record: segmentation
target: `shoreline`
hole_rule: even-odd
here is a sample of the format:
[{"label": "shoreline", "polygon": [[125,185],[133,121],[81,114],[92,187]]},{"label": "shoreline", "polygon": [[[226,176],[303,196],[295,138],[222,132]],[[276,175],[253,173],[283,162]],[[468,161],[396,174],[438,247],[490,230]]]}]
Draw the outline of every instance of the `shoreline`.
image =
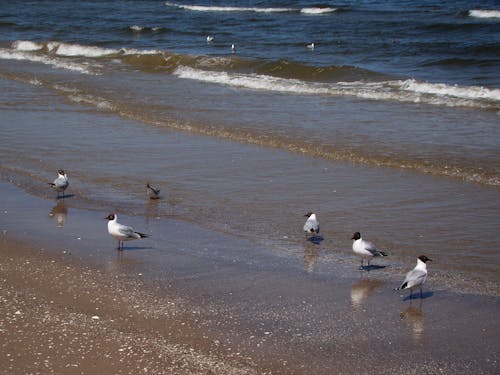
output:
[{"label": "shoreline", "polygon": [[[165,231],[170,243],[153,236],[149,242],[129,244],[121,254],[115,250],[115,243],[105,232],[105,222],[98,213],[71,208],[65,228],[57,228],[55,220],[47,215],[52,203],[1,184],[1,190],[17,202],[17,215],[9,215],[5,209],[1,221],[3,233],[0,243],[4,331],[2,342],[5,366],[32,372],[52,370],[58,372],[69,369],[85,373],[101,371],[157,373],[162,372],[206,374],[273,373],[280,374],[337,373],[408,373],[417,370],[429,373],[453,373],[468,371],[487,374],[499,369],[497,345],[499,297],[462,294],[436,288],[432,275],[424,290],[424,299],[409,300],[392,291],[392,279],[386,280],[382,269],[359,274],[345,271],[342,264],[325,272],[306,272],[295,259],[274,258],[256,249],[254,244],[192,226],[186,230],[191,239],[178,231],[189,224],[162,220],[152,223],[149,229],[158,237],[157,225]],[[168,252],[169,263],[155,268],[154,260],[164,251]],[[75,228],[81,229],[88,237],[80,237]],[[33,231],[26,230],[31,224],[41,227]]]}]

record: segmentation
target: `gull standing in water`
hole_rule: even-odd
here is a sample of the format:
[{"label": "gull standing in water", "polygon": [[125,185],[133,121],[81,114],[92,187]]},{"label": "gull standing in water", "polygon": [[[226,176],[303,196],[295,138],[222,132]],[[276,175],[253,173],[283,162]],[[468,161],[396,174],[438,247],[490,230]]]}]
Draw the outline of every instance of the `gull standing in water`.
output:
[{"label": "gull standing in water", "polygon": [[147,191],[150,199],[154,199],[153,200],[161,198],[160,197],[160,189],[153,188],[148,182],[146,186],[147,187]]},{"label": "gull standing in water", "polygon": [[422,299],[422,286],[425,282],[427,277],[427,273],[426,262],[431,261],[427,256],[422,255],[417,258],[417,263],[414,269],[408,272],[403,283],[397,288],[394,290],[399,290],[410,289],[410,300],[412,297],[413,289],[420,288],[420,296]]},{"label": "gull standing in water", "polygon": [[382,256],[388,256],[385,252],[378,250],[375,245],[371,242],[363,240],[359,232],[355,232],[352,237],[353,242],[352,247],[354,253],[361,258],[361,264],[360,269],[363,269],[363,262],[365,258],[367,261],[367,266],[370,267],[370,262],[373,257]]},{"label": "gull standing in water", "polygon": [[310,212],[303,216],[307,217],[307,219],[304,225],[303,229],[307,234],[311,234],[315,235],[319,234],[320,227],[319,226],[319,222],[317,219],[315,214],[311,212]]},{"label": "gull standing in water", "polygon": [[64,170],[60,169],[59,171],[58,169],[58,177],[51,183],[49,183],[50,186],[56,190],[58,194],[58,198],[60,197],[59,193],[63,193],[62,197],[64,198],[64,192],[69,185],[69,181],[67,176]]},{"label": "gull standing in water", "polygon": [[117,222],[117,215],[113,213],[105,217],[108,221],[108,233],[113,237],[118,240],[118,250],[123,250],[123,242],[126,241],[148,237],[147,235],[136,231],[130,226],[123,225]]}]

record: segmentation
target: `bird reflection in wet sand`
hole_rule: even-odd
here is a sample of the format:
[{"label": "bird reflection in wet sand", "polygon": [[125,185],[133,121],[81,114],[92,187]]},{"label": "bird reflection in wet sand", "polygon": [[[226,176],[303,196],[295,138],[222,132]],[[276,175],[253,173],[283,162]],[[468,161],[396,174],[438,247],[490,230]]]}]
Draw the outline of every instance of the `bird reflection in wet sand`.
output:
[{"label": "bird reflection in wet sand", "polygon": [[360,279],[359,281],[352,285],[351,290],[351,305],[352,309],[356,311],[360,309],[363,303],[366,299],[368,297],[374,292],[374,290],[381,286],[384,283],[380,280],[374,279]]},{"label": "bird reflection in wet sand", "polygon": [[411,301],[409,307],[404,310],[400,314],[401,319],[406,321],[410,326],[412,330],[412,334],[415,340],[420,340],[424,332],[424,314],[422,308],[422,300],[420,300],[418,304],[414,306]]},{"label": "bird reflection in wet sand", "polygon": [[64,225],[67,218],[68,209],[67,208],[64,202],[65,201],[58,201],[56,205],[51,209],[49,213],[49,217],[56,217],[57,227],[62,228]]},{"label": "bird reflection in wet sand", "polygon": [[319,256],[319,252],[316,246],[307,246],[304,251],[303,259],[304,261],[304,270],[309,273],[313,272]]}]

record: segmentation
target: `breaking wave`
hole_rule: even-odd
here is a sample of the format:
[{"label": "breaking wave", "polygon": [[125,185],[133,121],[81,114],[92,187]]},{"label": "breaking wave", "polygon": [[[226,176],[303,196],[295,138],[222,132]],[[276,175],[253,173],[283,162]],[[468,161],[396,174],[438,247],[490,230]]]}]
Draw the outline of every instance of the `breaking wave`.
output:
[{"label": "breaking wave", "polygon": [[215,6],[193,5],[187,5],[169,2],[164,3],[169,7],[173,7],[186,10],[202,12],[245,12],[268,13],[284,13],[299,12],[305,14],[312,14],[310,15],[331,13],[337,11],[337,8],[327,7],[317,7],[295,8],[273,7],[248,7],[226,6]]},{"label": "breaking wave", "polygon": [[138,69],[154,73],[173,74],[180,78],[246,89],[281,92],[292,94],[338,96],[346,96],[372,100],[385,100],[412,103],[421,103],[452,107],[467,107],[500,110],[500,89],[489,88],[477,86],[463,86],[419,81],[414,79],[401,80],[394,77],[355,67],[341,66],[317,67],[285,60],[269,61],[254,59],[246,59],[235,56],[201,56],[171,53],[158,50],[140,50],[129,48],[106,48],[59,42],[40,43],[29,41],[15,41],[10,48],[0,48],[0,59],[22,60],[43,63],[57,68],[70,70],[84,74],[101,74],[103,67],[111,65],[108,61],[119,62],[133,66]]},{"label": "breaking wave", "polygon": [[181,66],[175,70],[174,74],[181,78],[189,79],[249,89],[282,92],[297,94],[314,95],[349,96],[365,99],[376,100],[391,100],[405,102],[422,103],[455,107],[459,106],[500,109],[500,89],[488,89],[483,87],[469,86],[461,86],[421,82],[411,79],[374,82],[359,81],[326,83],[316,82],[307,82],[295,79],[287,79],[265,75],[208,71]]},{"label": "breaking wave", "polygon": [[500,19],[500,11],[498,10],[469,10],[469,12],[468,13],[470,17],[479,18],[487,18]]}]

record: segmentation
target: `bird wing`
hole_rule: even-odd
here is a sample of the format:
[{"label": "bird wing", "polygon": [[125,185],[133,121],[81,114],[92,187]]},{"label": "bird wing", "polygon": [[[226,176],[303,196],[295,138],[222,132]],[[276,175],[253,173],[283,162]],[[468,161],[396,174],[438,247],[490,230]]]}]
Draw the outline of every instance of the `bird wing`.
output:
[{"label": "bird wing", "polygon": [[379,252],[375,245],[371,242],[367,241],[364,241],[364,248],[374,256],[379,255]]},{"label": "bird wing", "polygon": [[304,225],[303,230],[306,232],[310,232],[312,231],[319,232],[319,223],[315,220],[308,219]]},{"label": "bird wing", "polygon": [[117,227],[117,231],[122,235],[126,237],[133,238],[137,237],[137,235],[133,228],[129,226],[126,226],[121,224]]},{"label": "bird wing", "polygon": [[153,194],[158,195],[160,193],[160,189],[153,188],[152,186],[148,185],[148,187]]},{"label": "bird wing", "polygon": [[68,185],[68,181],[66,178],[62,177],[59,177],[55,179],[53,183],[53,186],[57,188],[63,188],[67,186]]},{"label": "bird wing", "polygon": [[423,284],[426,280],[427,272],[423,271],[424,270],[413,269],[407,273],[405,280],[402,285],[402,289],[407,288],[409,288]]}]

